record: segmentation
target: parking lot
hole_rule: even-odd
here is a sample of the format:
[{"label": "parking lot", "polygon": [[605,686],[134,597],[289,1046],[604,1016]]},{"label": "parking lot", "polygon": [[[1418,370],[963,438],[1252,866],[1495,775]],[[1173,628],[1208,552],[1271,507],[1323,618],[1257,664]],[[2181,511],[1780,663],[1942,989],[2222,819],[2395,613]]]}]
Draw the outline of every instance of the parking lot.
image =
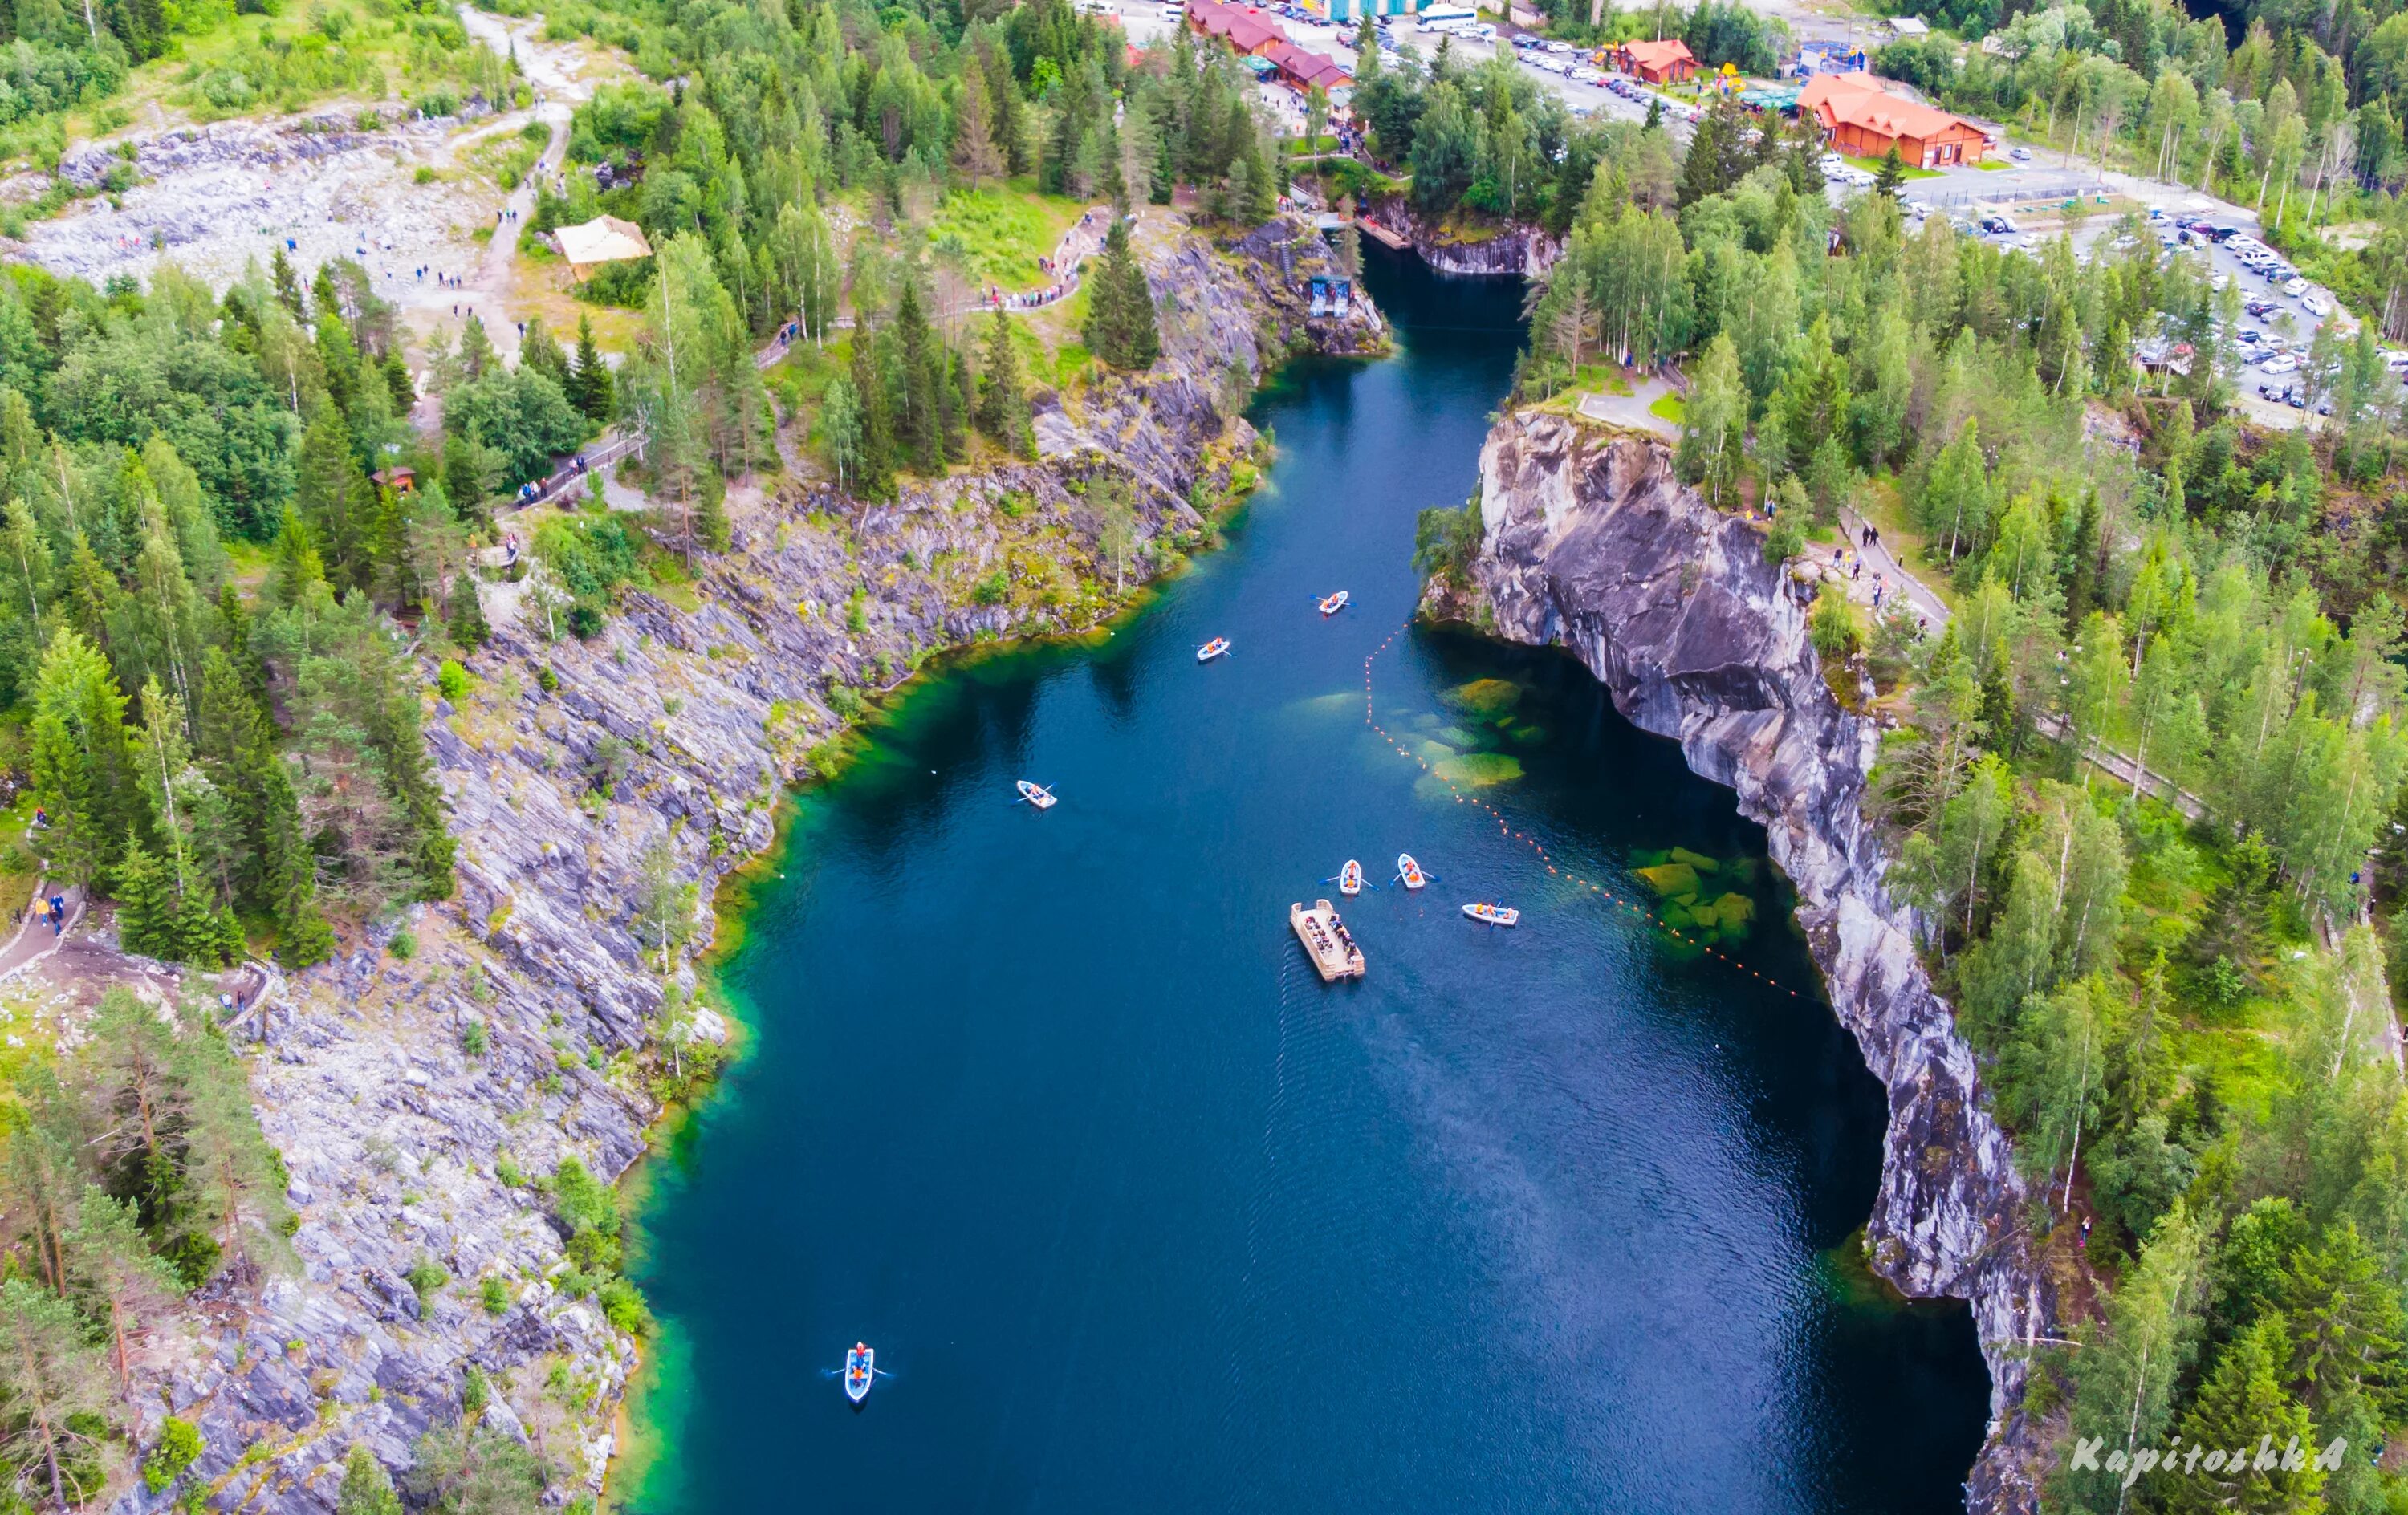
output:
[{"label": "parking lot", "polygon": [[[2258,275],[2241,256],[2259,229],[2255,213],[2184,187],[2105,172],[2056,152],[2004,148],[1990,168],[1965,165],[1915,176],[1901,187],[1901,198],[1914,211],[1951,217],[1985,240],[2032,251],[2065,227],[2064,202],[2080,198],[2092,211],[2072,231],[2077,254],[2095,255],[2123,235],[2118,209],[2135,206],[2160,218],[2148,222],[2148,236],[2163,242],[2175,240],[2184,222],[2200,222],[2231,232],[2219,241],[2200,236],[2167,251],[2204,262],[2212,277],[2236,285],[2244,300],[2256,306],[2236,328],[2246,362],[2235,377],[2243,407],[2254,419],[2273,425],[2297,425],[2300,409],[2259,395],[2260,384],[2279,392],[2297,383],[2297,374],[2279,354],[2303,355],[2318,326],[2331,321],[2344,334],[2355,333],[2356,322],[2319,291],[2304,288],[2291,293]],[[1377,23],[1383,49],[1391,57],[1408,47],[1426,58],[1444,38],[1458,55],[1509,54],[1530,79],[1583,118],[1643,121],[1652,96],[1663,100],[1665,125],[1685,139],[1694,102],[1590,68],[1585,56],[1559,43],[1516,47],[1509,30],[1463,24],[1440,33],[1401,16]],[[1091,7],[1118,17],[1130,40],[1140,47],[1167,36],[1183,21],[1154,0],[1090,0]],[[1277,10],[1282,26],[1299,47],[1352,64],[1355,30],[1319,23],[1304,13]],[[1836,160],[1826,160],[1834,203],[1864,192],[1866,174]],[[1291,133],[1302,131],[1301,107],[1287,91],[1266,85],[1265,103]],[[1984,231],[1985,218],[2004,216],[2013,231]],[[2259,354],[2273,354],[2271,373]]]}]

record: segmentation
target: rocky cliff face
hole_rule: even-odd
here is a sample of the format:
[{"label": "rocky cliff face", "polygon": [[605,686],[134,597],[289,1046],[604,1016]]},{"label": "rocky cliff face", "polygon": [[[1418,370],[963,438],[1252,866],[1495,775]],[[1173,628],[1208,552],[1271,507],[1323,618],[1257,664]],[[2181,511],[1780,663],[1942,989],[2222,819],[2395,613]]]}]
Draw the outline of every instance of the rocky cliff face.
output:
[{"label": "rocky cliff face", "polygon": [[1428,611],[1475,621],[1515,642],[1564,644],[1609,688],[1617,708],[1640,727],[1678,741],[1693,771],[1736,790],[1742,812],[1766,825],[1772,856],[1799,889],[1800,919],[1838,1013],[1888,1092],[1890,1112],[1880,1194],[1865,1233],[1873,1267],[1909,1295],[1963,1297],[1971,1305],[1993,1383],[1988,1440],[1966,1487],[1969,1510],[2027,1512],[2036,1506],[2037,1436],[2021,1411],[2028,1340],[2048,1333],[2055,1302],[2027,1247],[2020,1216],[2026,1194],[2006,1138],[1985,1106],[1977,1066],[1917,956],[1906,914],[1885,896],[1883,852],[1860,804],[1878,740],[1874,724],[1842,709],[1823,680],[1800,606],[1787,596],[1754,527],[1713,509],[1675,479],[1665,446],[1548,416],[1510,417],[1493,431],[1482,457],[1484,541],[1468,592],[1433,587]]},{"label": "rocky cliff face", "polygon": [[[228,1289],[144,1361],[151,1430],[169,1410],[197,1422],[209,1449],[184,1481],[154,1499],[130,1493],[119,1509],[162,1508],[197,1489],[208,1508],[317,1515],[333,1509],[344,1455],[357,1442],[402,1468],[420,1432],[459,1415],[469,1367],[493,1385],[484,1421],[536,1444],[578,1483],[600,1488],[638,1343],[589,1299],[570,1296],[560,1234],[533,1179],[572,1154],[605,1179],[620,1176],[644,1153],[669,990],[691,991],[719,879],[771,844],[779,793],[820,760],[865,695],[900,683],[926,654],[989,639],[1087,628],[1113,607],[1112,570],[1097,563],[1099,486],[1125,484],[1139,518],[1130,588],[1197,546],[1208,510],[1247,466],[1254,433],[1229,407],[1290,352],[1376,349],[1383,326],[1367,300],[1344,321],[1309,319],[1300,281],[1327,268],[1326,248],[1305,226],[1276,222],[1230,251],[1157,222],[1138,241],[1164,310],[1165,360],[1153,371],[1043,397],[1039,458],[914,487],[871,507],[804,486],[730,493],[733,550],[698,562],[693,583],[632,593],[592,641],[552,636],[519,585],[484,586],[496,640],[467,662],[476,685],[457,706],[436,700],[427,730],[461,845],[456,896],[412,912],[413,954],[383,950],[388,931],[292,981],[273,1004],[252,1078],[261,1122],[290,1172],[294,1267],[256,1290]],[[695,891],[667,958],[636,928],[649,855]],[[707,1013],[690,1036],[724,1034]]]},{"label": "rocky cliff face", "polygon": [[1469,240],[1414,210],[1410,202],[1398,196],[1380,203],[1372,212],[1380,222],[1405,235],[1427,265],[1442,273],[1520,278],[1543,274],[1561,253],[1561,243],[1530,224],[1510,223],[1489,235]]}]

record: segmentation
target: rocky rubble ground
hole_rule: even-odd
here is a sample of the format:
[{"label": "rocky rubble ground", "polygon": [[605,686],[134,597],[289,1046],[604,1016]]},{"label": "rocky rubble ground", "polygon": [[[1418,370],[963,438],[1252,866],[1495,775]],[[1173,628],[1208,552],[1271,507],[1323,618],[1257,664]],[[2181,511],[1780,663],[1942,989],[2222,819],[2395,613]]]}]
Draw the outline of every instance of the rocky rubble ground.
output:
[{"label": "rocky rubble ground", "polygon": [[[417,951],[404,962],[370,939],[290,982],[253,1065],[260,1117],[291,1172],[294,1267],[259,1291],[211,1298],[186,1338],[154,1344],[147,1368],[157,1406],[196,1421],[209,1447],[190,1479],[217,1508],[317,1514],[331,1509],[343,1455],[358,1441],[398,1467],[421,1431],[459,1412],[465,1370],[481,1368],[497,1389],[487,1415],[599,1487],[637,1345],[586,1301],[558,1293],[563,1240],[526,1176],[550,1173],[564,1154],[613,1179],[637,1161],[657,1109],[646,1081],[665,983],[631,920],[645,853],[665,844],[701,902],[670,978],[691,987],[717,880],[772,843],[780,788],[805,772],[860,693],[897,683],[928,654],[985,640],[1085,628],[1101,606],[1063,587],[1095,572],[1091,487],[1108,476],[1133,479],[1140,541],[1194,540],[1254,443],[1231,403],[1290,353],[1376,350],[1383,327],[1367,301],[1346,322],[1309,321],[1299,287],[1327,256],[1308,227],[1279,222],[1227,253],[1189,234],[1150,234],[1140,250],[1165,307],[1165,360],[1154,371],[1041,403],[1042,457],[919,486],[874,507],[789,488],[731,496],[732,550],[699,561],[693,585],[633,592],[591,641],[546,640],[523,612],[468,664],[476,684],[457,707],[437,700],[427,729],[461,845],[455,897],[410,913]],[[408,1275],[424,1262],[454,1280],[422,1302]],[[969,592],[1001,567],[1011,593],[982,605]],[[489,1312],[478,1286],[498,1279],[509,1306]],[[484,1027],[482,1053],[466,1050],[469,1022]]]},{"label": "rocky rubble ground", "polygon": [[[304,271],[334,258],[353,258],[370,268],[380,293],[395,298],[422,264],[461,272],[475,250],[469,233],[491,221],[492,185],[449,179],[415,183],[414,168],[449,161],[451,138],[466,121],[457,116],[360,131],[352,113],[265,121],[231,121],[126,137],[139,180],[115,198],[93,197],[30,226],[15,254],[59,274],[100,281],[121,274],[146,280],[165,262],[221,288],[254,259],[264,267],[288,237],[297,245],[290,255]],[[101,183],[126,157],[113,144],[86,147],[61,161],[59,178],[88,189]],[[43,185],[15,186],[31,194]]]},{"label": "rocky rubble ground", "polygon": [[1885,895],[1884,850],[1860,804],[1879,742],[1874,722],[1842,709],[1826,684],[1808,637],[1804,607],[1785,591],[1755,527],[1713,509],[1672,475],[1670,452],[1662,443],[1528,412],[1498,422],[1482,453],[1484,536],[1468,593],[1434,583],[1424,608],[1437,617],[1469,620],[1512,641],[1569,647],[1608,688],[1618,710],[1641,728],[1678,741],[1692,770],[1737,791],[1741,812],[1766,825],[1772,857],[1799,890],[1799,918],[1837,1012],[1890,1095],[1881,1188],[1865,1233],[1871,1266],[1908,1295],[1962,1297],[1971,1304],[1993,1388],[1990,1433],[1966,1489],[1970,1511],[2028,1512],[2036,1507],[2041,1436],[2021,1409],[2029,1340],[2053,1334],[2054,1293],[2031,1254],[2021,1219],[2026,1192],[2006,1136],[1987,1109],[1973,1055],[1923,968],[1907,912]]}]

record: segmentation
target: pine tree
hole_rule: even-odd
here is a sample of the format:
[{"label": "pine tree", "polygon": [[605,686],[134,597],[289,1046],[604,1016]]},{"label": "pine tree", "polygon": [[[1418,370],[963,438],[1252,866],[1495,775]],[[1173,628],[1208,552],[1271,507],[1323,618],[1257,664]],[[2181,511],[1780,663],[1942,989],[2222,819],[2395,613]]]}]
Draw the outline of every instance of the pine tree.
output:
[{"label": "pine tree", "polygon": [[268,1146],[252,1113],[247,1071],[221,1034],[204,1029],[179,1038],[179,1075],[191,1101],[176,1225],[187,1236],[214,1249],[217,1269],[254,1278],[261,1265],[283,1251],[281,1223],[287,1215],[277,1156]]},{"label": "pine tree", "polygon": [[0,1451],[47,1487],[52,1508],[64,1510],[98,1491],[69,1483],[66,1468],[71,1462],[80,1464],[98,1449],[100,1437],[80,1427],[88,1415],[96,1421],[108,1404],[107,1370],[88,1340],[85,1325],[69,1303],[19,1279],[0,1284]]},{"label": "pine tree", "polygon": [[121,1397],[131,1394],[130,1342],[148,1334],[149,1322],[167,1320],[180,1293],[173,1274],[152,1254],[134,1206],[111,1196],[104,1188],[87,1184],[65,1248],[72,1293],[85,1302],[87,1312],[105,1328]]},{"label": "pine tree", "polygon": [[573,405],[589,419],[600,424],[609,422],[615,399],[613,376],[599,351],[592,329],[590,315],[581,314],[574,363],[566,390]]}]

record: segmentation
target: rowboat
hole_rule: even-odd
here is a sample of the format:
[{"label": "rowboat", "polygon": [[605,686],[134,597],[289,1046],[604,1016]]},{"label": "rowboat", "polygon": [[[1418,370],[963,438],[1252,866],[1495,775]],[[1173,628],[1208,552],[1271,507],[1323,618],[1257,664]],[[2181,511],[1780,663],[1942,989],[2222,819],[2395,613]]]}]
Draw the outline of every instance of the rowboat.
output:
[{"label": "rowboat", "polygon": [[1349,592],[1341,590],[1317,601],[1319,611],[1325,618],[1333,615],[1343,608],[1349,601]]},{"label": "rowboat", "polygon": [[1487,903],[1472,903],[1462,906],[1462,912],[1469,918],[1490,925],[1511,927],[1518,924],[1519,913],[1518,908]]},{"label": "rowboat", "polygon": [[1038,785],[1027,779],[1020,779],[1015,781],[1021,802],[1031,804],[1040,810],[1052,808],[1056,802],[1056,798],[1047,787]]},{"label": "rowboat", "polygon": [[1197,660],[1199,664],[1211,661],[1228,653],[1231,644],[1226,637],[1215,637],[1197,650]]},{"label": "rowboat", "polygon": [[874,1351],[863,1343],[858,1343],[847,1352],[844,1380],[845,1393],[850,1401],[857,1406],[863,1403],[870,1390],[874,1376]]},{"label": "rowboat", "polygon": [[1339,885],[1341,894],[1350,897],[1359,894],[1364,883],[1363,870],[1358,861],[1350,859],[1344,865],[1339,878]]},{"label": "rowboat", "polygon": [[1361,978],[1365,972],[1365,958],[1328,899],[1318,899],[1311,909],[1297,902],[1291,906],[1290,924],[1308,952],[1320,977],[1327,983],[1342,978]]},{"label": "rowboat", "polygon": [[1427,882],[1426,877],[1410,853],[1400,853],[1397,859],[1398,876],[1408,890],[1418,891]]}]

